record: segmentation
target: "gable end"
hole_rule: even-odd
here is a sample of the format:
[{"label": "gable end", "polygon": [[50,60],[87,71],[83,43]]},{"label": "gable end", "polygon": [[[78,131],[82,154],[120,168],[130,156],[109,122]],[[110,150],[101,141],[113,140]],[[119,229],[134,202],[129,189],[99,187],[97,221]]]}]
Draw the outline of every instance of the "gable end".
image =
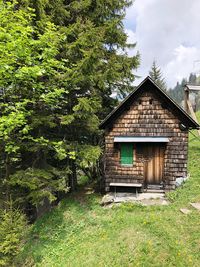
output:
[{"label": "gable end", "polygon": [[167,108],[171,110],[180,121],[188,128],[196,129],[200,128],[200,127],[197,122],[192,119],[178,104],[161,89],[154,83],[150,77],[147,77],[146,79],[142,81],[140,85],[121,102],[105,119],[100,125],[100,129],[102,129],[109,128],[114,122],[123,112],[128,109],[133,102],[133,101],[137,100],[141,94],[145,91],[151,90],[153,92],[160,98],[163,103],[163,108]]}]

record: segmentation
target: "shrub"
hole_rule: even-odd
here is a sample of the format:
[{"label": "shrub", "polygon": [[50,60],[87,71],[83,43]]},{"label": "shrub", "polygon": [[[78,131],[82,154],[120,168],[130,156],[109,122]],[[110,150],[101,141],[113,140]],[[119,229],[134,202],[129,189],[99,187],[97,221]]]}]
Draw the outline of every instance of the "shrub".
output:
[{"label": "shrub", "polygon": [[14,264],[14,259],[22,249],[24,241],[28,231],[27,232],[28,228],[26,218],[24,214],[18,210],[11,207],[7,210],[1,210],[0,213],[0,266],[13,266]]}]

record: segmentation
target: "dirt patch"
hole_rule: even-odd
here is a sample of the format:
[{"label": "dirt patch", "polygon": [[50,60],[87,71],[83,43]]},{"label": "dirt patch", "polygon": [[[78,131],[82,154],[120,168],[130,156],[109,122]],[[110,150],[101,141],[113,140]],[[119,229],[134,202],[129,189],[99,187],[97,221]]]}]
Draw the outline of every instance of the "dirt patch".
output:
[{"label": "dirt patch", "polygon": [[82,189],[74,193],[73,193],[72,197],[73,195],[73,199],[80,203],[80,204],[84,206],[87,205],[88,201],[87,197],[89,196],[87,195],[90,195],[94,193],[94,190],[92,186],[89,186],[85,187]]}]

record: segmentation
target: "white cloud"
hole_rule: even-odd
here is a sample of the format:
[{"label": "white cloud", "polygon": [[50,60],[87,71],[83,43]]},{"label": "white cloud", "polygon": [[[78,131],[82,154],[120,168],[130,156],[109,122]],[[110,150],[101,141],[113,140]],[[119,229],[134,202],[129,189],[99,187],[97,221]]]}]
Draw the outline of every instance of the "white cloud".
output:
[{"label": "white cloud", "polygon": [[127,29],[125,31],[128,36],[128,38],[127,42],[131,44],[133,44],[137,42],[136,37],[136,36],[135,32],[131,31],[133,30]]},{"label": "white cloud", "polygon": [[199,57],[200,53],[200,49],[199,49],[195,47],[186,47],[182,45],[178,46],[180,47],[175,48],[174,53],[174,58],[170,61],[164,66],[164,70],[167,77],[171,77],[175,78],[175,80],[180,82],[184,76],[186,78],[191,71],[198,71],[197,66],[199,65],[195,64],[194,64],[197,58]]},{"label": "white cloud", "polygon": [[[136,0],[132,7],[127,12],[127,19],[125,25],[128,27],[127,32],[129,36],[129,40],[133,40],[137,42],[136,50],[138,50],[141,54],[141,65],[137,73],[143,77],[147,75],[154,59],[155,59],[161,68],[164,75],[169,86],[174,86],[176,81],[188,76],[190,73],[195,71],[194,64],[194,60],[200,60],[200,36],[199,32],[200,18],[199,14],[200,6],[200,0],[141,0]],[[128,25],[134,25],[127,21],[135,19],[135,28],[129,28]]]}]

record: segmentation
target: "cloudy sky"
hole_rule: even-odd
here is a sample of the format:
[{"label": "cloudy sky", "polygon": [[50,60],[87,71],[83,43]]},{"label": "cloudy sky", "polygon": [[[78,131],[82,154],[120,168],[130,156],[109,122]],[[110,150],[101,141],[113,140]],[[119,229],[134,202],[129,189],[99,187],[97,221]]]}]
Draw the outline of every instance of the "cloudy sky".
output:
[{"label": "cloudy sky", "polygon": [[141,64],[137,72],[143,78],[147,75],[154,59],[156,60],[169,87],[174,87],[177,81],[181,81],[183,77],[188,77],[191,72],[196,72],[200,73],[200,0],[135,0],[135,4],[127,10],[127,15],[125,21],[125,27],[129,37],[129,41],[137,43],[136,48],[132,53],[134,54],[137,49],[141,55]]}]

